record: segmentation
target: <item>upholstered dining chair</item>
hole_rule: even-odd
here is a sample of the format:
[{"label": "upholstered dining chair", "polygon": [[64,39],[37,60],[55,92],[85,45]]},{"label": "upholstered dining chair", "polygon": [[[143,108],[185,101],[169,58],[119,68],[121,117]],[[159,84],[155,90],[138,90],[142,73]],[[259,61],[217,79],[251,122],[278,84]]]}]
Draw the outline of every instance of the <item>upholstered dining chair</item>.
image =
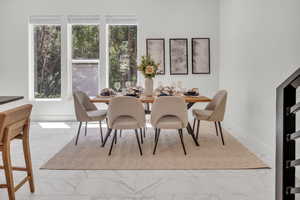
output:
[{"label": "upholstered dining chair", "polygon": [[140,153],[142,156],[142,150],[138,133],[138,129],[140,129],[141,139],[143,141],[142,130],[145,126],[145,113],[144,108],[141,102],[137,98],[133,97],[123,96],[118,96],[120,97],[115,97],[110,101],[107,114],[109,130],[107,134],[110,134],[111,131],[114,130],[114,134],[108,156],[111,155],[113,145],[117,143],[117,130],[131,129],[135,130],[136,137]]},{"label": "upholstered dining chair", "polygon": [[[28,104],[11,109],[0,113],[0,150],[2,153],[3,166],[0,166],[0,169],[4,169],[6,180],[6,184],[0,184],[0,188],[7,188],[9,200],[15,200],[15,192],[19,189],[28,181],[29,183],[30,191],[33,193],[35,190],[34,184],[32,167],[30,150],[29,143],[29,136],[30,116],[32,108],[32,105]],[[13,167],[11,159],[11,149],[10,147],[11,141],[17,139],[22,140],[23,150],[25,163],[25,167]],[[22,179],[20,183],[15,186],[14,184],[13,171],[23,171],[27,173],[26,178]]]},{"label": "upholstered dining chair", "polygon": [[101,143],[103,143],[103,138],[102,121],[106,119],[106,115],[107,111],[105,110],[98,110],[96,106],[92,103],[90,101],[89,97],[84,92],[80,91],[73,92],[75,111],[77,121],[79,121],[79,126],[75,143],[77,146],[82,124],[84,121],[85,123],[85,135],[87,135],[87,128],[88,122],[99,122],[100,128],[101,139]]},{"label": "upholstered dining chair", "polygon": [[186,156],[186,151],[183,139],[183,134],[182,129],[187,127],[188,122],[187,109],[184,98],[183,97],[173,96],[163,96],[156,99],[152,106],[151,119],[151,123],[152,125],[155,129],[155,144],[153,152],[153,154],[155,154],[160,134],[162,128],[163,129],[177,129],[181,142],[184,153]]},{"label": "upholstered dining chair", "polygon": [[200,122],[201,120],[214,122],[217,136],[218,136],[218,129],[219,127],[222,143],[224,145],[225,145],[222,128],[221,123],[222,122],[224,118],[226,105],[227,97],[227,91],[225,90],[219,90],[213,98],[211,102],[206,106],[204,110],[197,109],[193,109],[192,114],[193,112],[194,119],[193,126],[193,130],[194,132],[196,122],[197,120],[197,128],[196,139],[198,139]]}]

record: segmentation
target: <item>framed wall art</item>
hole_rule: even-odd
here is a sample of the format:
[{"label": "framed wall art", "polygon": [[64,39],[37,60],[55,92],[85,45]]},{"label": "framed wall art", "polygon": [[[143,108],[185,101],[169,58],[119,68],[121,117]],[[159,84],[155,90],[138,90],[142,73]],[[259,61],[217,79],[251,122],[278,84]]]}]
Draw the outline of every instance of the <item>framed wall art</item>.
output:
[{"label": "framed wall art", "polygon": [[172,38],[169,43],[170,51],[170,74],[173,75],[187,75],[188,73],[188,40],[184,38]]},{"label": "framed wall art", "polygon": [[146,52],[147,56],[150,56],[155,62],[159,64],[157,74],[162,75],[166,74],[165,73],[165,39],[161,38],[154,38],[152,39],[146,39]]},{"label": "framed wall art", "polygon": [[210,38],[192,38],[192,74],[210,74]]}]

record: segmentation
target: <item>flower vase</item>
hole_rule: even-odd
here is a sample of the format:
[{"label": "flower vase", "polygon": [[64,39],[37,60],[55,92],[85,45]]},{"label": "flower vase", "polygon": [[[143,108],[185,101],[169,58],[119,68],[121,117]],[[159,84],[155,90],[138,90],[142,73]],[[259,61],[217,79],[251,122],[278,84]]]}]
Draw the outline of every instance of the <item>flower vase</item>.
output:
[{"label": "flower vase", "polygon": [[153,94],[153,79],[151,78],[145,78],[145,89],[144,94],[147,96],[152,96]]}]

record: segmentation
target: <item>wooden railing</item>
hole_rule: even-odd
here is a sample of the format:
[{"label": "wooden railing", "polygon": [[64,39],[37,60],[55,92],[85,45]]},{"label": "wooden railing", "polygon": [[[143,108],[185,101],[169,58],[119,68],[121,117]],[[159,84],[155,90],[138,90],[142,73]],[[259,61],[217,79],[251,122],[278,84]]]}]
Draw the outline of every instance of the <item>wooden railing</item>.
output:
[{"label": "wooden railing", "polygon": [[276,92],[277,98],[276,107],[276,200],[295,200],[295,194],[300,192],[300,188],[295,186],[295,171],[296,167],[300,165],[300,159],[296,159],[295,144],[295,140],[300,139],[300,130],[296,131],[296,112],[300,111],[300,103],[296,101],[296,90],[300,85],[300,68],[278,87]]}]

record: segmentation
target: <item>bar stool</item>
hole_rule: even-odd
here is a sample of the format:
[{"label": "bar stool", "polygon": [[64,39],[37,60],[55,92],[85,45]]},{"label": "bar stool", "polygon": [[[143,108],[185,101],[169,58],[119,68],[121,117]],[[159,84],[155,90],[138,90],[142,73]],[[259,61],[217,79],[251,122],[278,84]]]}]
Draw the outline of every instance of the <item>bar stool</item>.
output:
[{"label": "bar stool", "polygon": [[[23,186],[27,181],[29,182],[30,190],[32,193],[35,191],[33,177],[31,158],[30,150],[29,145],[29,133],[30,117],[32,106],[28,104],[12,109],[5,111],[0,113],[0,151],[2,152],[3,166],[0,166],[0,169],[4,169],[5,173],[6,180],[6,184],[0,184],[0,188],[7,188],[8,192],[9,200],[15,200],[15,192]],[[21,138],[23,145],[23,149],[25,161],[25,167],[13,167],[10,154],[11,154],[10,145],[12,140]],[[27,172],[27,176],[18,184],[15,187],[13,176],[13,170]]]}]

